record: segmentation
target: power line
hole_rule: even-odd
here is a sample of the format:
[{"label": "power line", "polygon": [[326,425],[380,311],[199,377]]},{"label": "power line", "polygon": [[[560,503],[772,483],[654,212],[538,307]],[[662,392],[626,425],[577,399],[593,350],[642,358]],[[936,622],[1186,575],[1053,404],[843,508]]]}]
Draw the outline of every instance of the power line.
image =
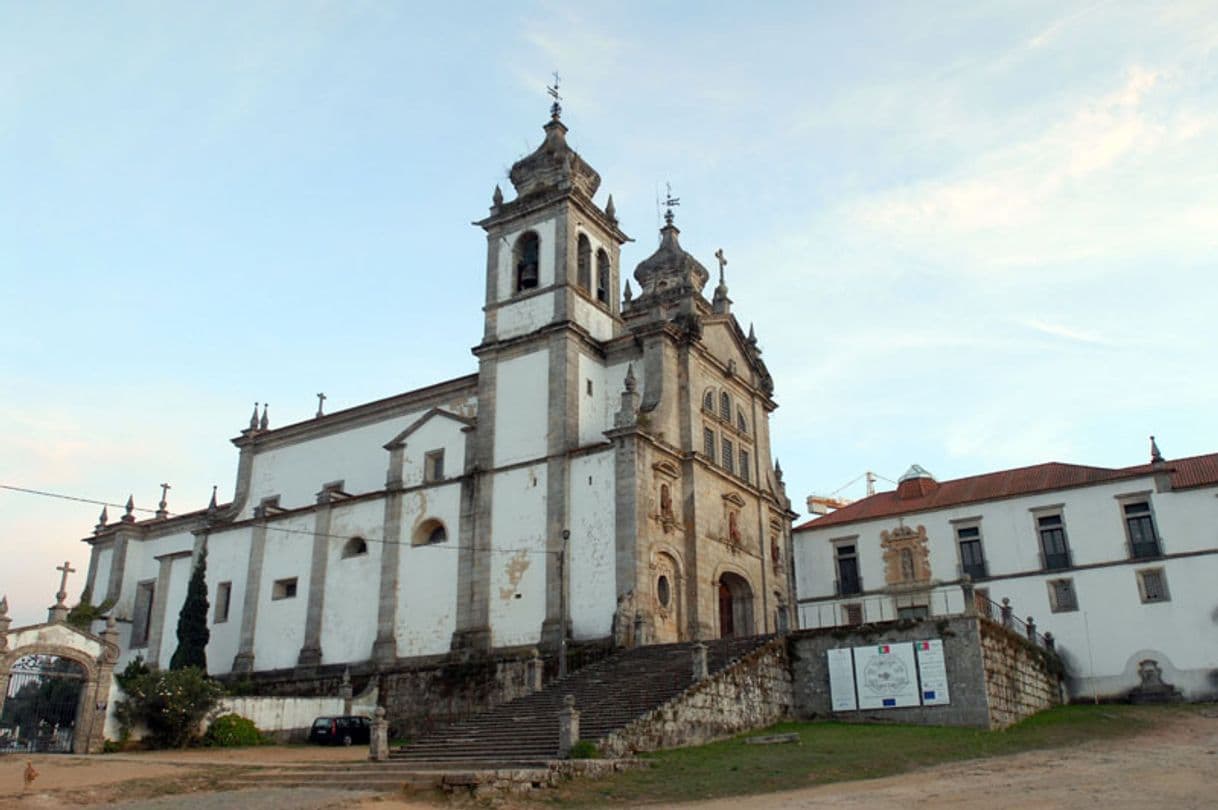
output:
[{"label": "power line", "polygon": [[[388,540],[384,538],[368,537],[361,534],[341,535],[277,526],[265,522],[261,524],[269,531],[347,541],[357,537],[367,543],[378,543],[382,545],[394,545],[406,547],[425,547],[453,551],[462,551],[460,546],[432,544],[416,544],[399,540]],[[0,484],[0,489],[58,499],[121,508],[125,508],[124,504],[117,504],[94,499],[3,484]],[[535,554],[539,555],[556,554],[561,552],[537,549],[518,548],[469,547],[469,551],[505,554]],[[135,507],[139,511],[156,513],[156,510]]]}]

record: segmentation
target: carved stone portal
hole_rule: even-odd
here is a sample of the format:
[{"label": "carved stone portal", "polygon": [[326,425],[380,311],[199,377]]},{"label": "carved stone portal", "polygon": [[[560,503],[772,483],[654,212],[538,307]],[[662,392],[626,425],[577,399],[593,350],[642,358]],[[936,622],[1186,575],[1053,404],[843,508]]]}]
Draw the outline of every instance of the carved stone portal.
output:
[{"label": "carved stone portal", "polygon": [[902,525],[890,531],[881,531],[881,544],[885,569],[885,578],[888,585],[922,584],[930,582],[931,577],[928,542],[925,527],[920,525],[915,529]]}]

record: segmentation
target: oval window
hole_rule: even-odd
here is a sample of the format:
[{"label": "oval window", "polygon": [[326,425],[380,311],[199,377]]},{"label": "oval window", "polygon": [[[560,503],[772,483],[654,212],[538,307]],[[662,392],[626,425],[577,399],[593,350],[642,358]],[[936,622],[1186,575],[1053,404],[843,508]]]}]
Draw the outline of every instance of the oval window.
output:
[{"label": "oval window", "polygon": [[671,595],[669,582],[667,576],[661,575],[658,580],[657,585],[657,597],[662,607],[668,607]]}]

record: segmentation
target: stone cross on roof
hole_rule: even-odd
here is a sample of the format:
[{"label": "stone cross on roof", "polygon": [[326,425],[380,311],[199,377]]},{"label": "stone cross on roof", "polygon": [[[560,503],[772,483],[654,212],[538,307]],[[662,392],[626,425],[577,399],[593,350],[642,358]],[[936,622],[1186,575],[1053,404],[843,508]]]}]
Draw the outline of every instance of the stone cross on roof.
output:
[{"label": "stone cross on roof", "polygon": [[69,561],[65,561],[63,565],[55,568],[62,573],[60,588],[56,595],[58,606],[63,606],[67,597],[66,584],[67,578],[70,573],[75,573],[76,569],[72,568]]}]

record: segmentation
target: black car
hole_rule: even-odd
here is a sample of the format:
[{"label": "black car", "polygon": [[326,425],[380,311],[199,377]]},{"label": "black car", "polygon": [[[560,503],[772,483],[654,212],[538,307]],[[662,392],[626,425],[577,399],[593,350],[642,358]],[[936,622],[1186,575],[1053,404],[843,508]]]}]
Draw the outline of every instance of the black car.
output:
[{"label": "black car", "polygon": [[333,717],[318,717],[314,721],[309,734],[309,742],[319,744],[339,745],[370,744],[371,719],[364,716],[335,716]]}]

